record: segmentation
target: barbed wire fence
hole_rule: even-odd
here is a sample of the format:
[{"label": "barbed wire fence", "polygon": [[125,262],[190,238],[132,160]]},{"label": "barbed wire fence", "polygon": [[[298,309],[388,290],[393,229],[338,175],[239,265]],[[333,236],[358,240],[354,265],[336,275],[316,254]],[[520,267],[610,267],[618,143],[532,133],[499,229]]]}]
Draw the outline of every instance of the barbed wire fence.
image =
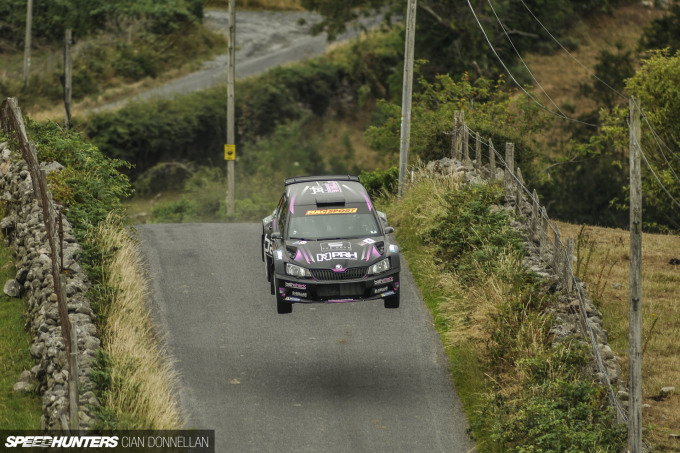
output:
[{"label": "barbed wire fence", "polygon": [[62,225],[61,213],[57,211],[48,188],[45,172],[40,167],[34,143],[29,142],[23,118],[16,98],[7,98],[0,107],[0,127],[10,138],[15,140],[27,165],[31,180],[34,196],[42,209],[43,220],[50,249],[51,267],[51,273],[53,281],[53,291],[57,298],[57,302],[60,326],[67,359],[68,382],[67,389],[68,421],[63,413],[60,418],[63,429],[77,430],[79,426],[77,345],[77,334],[71,323],[68,314],[67,298],[65,290],[65,278],[62,273],[63,259],[63,249],[61,229],[56,225]]}]

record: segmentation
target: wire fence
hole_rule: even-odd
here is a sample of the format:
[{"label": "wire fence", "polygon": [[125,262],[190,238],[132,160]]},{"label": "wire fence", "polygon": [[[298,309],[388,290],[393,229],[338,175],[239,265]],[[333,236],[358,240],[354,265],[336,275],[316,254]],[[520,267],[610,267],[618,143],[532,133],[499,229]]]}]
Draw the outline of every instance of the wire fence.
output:
[{"label": "wire fence", "polygon": [[51,273],[53,280],[53,289],[57,299],[60,326],[67,358],[68,384],[67,388],[69,420],[65,421],[62,415],[62,429],[79,429],[78,406],[78,386],[77,339],[76,332],[69,319],[64,277],[62,273],[63,257],[62,251],[63,247],[61,229],[56,225],[62,225],[61,213],[57,211],[47,187],[46,173],[41,169],[37,156],[35,145],[28,140],[26,130],[21,111],[15,98],[7,98],[0,107],[0,127],[11,139],[15,140],[24,160],[27,164],[34,196],[42,209],[43,219],[50,250],[51,266]]},{"label": "wire fence", "polygon": [[[453,131],[449,134],[452,138],[451,146],[452,158],[476,169],[482,168],[483,147],[487,149],[489,180],[495,180],[502,173],[504,187],[506,198],[514,202],[516,214],[520,215],[524,212],[530,211],[529,222],[530,238],[539,248],[541,257],[553,269],[566,293],[577,297],[579,302],[579,318],[585,334],[591,345],[596,368],[607,390],[608,399],[616,414],[617,422],[628,423],[628,414],[617,397],[611,382],[609,373],[601,354],[597,336],[592,327],[588,317],[586,299],[583,288],[573,271],[574,239],[568,239],[563,242],[557,224],[548,217],[546,208],[542,206],[535,190],[531,191],[525,184],[520,168],[515,166],[515,149],[513,143],[506,143],[504,156],[496,148],[491,140],[483,140],[478,132],[472,130],[465,124],[462,112],[456,112]],[[549,236],[550,229],[552,233],[552,242]],[[496,160],[500,164],[500,170],[496,165]],[[470,156],[474,152],[474,161]]]}]

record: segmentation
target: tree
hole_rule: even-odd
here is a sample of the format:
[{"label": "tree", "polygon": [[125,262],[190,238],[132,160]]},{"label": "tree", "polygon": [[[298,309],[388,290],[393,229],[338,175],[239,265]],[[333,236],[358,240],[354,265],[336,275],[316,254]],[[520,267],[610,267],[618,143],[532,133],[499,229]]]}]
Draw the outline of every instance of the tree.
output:
[{"label": "tree", "polygon": [[[495,77],[501,67],[488,45],[470,8],[473,8],[492,44],[503,60],[511,67],[517,57],[503,30],[510,36],[515,47],[521,52],[532,50],[549,50],[554,47],[545,45],[550,41],[543,26],[560,39],[579,18],[597,11],[605,11],[619,0],[498,0],[491,2],[483,0],[460,1],[440,0],[420,0],[417,23],[416,44],[416,56],[431,62],[420,70],[431,79],[438,73],[460,72],[464,70],[474,71],[475,76]],[[315,27],[316,32],[327,31],[331,40],[345,30],[348,23],[355,21],[362,16],[382,12],[388,22],[405,15],[405,1],[397,0],[301,0],[306,9],[318,12],[323,18]]]},{"label": "tree", "polygon": [[[649,59],[645,60],[641,68],[626,83],[626,91],[636,97],[639,101],[646,119],[642,120],[643,132],[642,147],[650,167],[643,174],[643,198],[646,209],[643,218],[645,222],[661,229],[669,229],[680,230],[680,207],[676,203],[680,201],[680,124],[677,120],[680,116],[680,50],[673,55],[666,51],[654,51]],[[643,159],[643,170],[647,167]]]}]

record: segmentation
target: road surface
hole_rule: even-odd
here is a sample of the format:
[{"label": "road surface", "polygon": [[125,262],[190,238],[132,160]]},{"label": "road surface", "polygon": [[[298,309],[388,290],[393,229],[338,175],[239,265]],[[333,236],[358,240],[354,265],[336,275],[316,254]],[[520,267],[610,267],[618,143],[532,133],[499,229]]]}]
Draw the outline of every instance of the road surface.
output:
[{"label": "road surface", "polygon": [[217,452],[409,452],[469,452],[474,446],[466,435],[466,421],[447,370],[448,361],[432,321],[407,268],[403,269],[401,309],[387,310],[380,301],[348,304],[295,305],[292,315],[278,315],[260,257],[260,224],[168,224],[137,226],[142,247],[149,264],[157,323],[167,334],[167,344],[181,376],[180,401],[188,416],[188,427],[215,429]]},{"label": "road surface", "polygon": [[[319,15],[308,12],[237,11],[236,20],[236,28],[235,77],[239,79],[260,74],[274,67],[321,55],[330,47],[325,33],[311,36],[311,25],[321,19]],[[206,63],[202,69],[198,71],[153,89],[92,109],[91,112],[99,112],[118,108],[131,101],[142,101],[152,99],[167,98],[209,88],[227,82],[228,55],[225,53]],[[227,35],[228,29],[228,15],[226,11],[207,10],[205,21],[207,27]],[[379,25],[382,20],[381,15],[360,20],[363,28],[372,28]],[[344,42],[358,35],[359,30],[350,27],[347,32],[339,36],[336,42]]]}]

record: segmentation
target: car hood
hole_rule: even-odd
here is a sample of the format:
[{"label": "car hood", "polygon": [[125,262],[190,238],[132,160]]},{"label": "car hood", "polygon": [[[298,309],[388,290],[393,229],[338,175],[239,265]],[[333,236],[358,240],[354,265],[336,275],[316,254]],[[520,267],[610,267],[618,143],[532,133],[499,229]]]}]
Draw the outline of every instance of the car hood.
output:
[{"label": "car hood", "polygon": [[304,267],[315,269],[331,269],[342,270],[350,268],[369,266],[385,258],[388,244],[384,238],[379,236],[367,238],[310,241],[298,240],[290,240],[286,242],[286,248],[289,256],[292,261]]}]

